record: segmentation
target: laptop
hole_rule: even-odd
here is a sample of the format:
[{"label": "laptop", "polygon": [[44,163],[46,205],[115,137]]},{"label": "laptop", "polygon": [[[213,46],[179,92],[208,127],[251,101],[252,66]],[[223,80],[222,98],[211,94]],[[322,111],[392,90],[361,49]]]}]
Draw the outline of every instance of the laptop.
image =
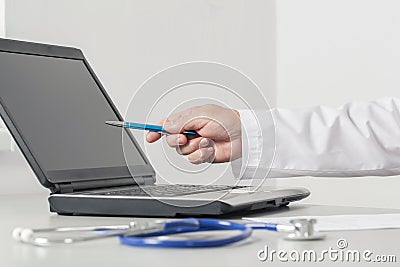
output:
[{"label": "laptop", "polygon": [[[106,125],[104,121],[124,121],[122,117],[86,60],[81,50],[74,48],[4,39],[0,39],[0,113],[3,120],[40,183],[50,190],[49,203],[50,211],[63,215],[144,216],[160,217],[213,215],[217,216],[231,212],[248,211],[283,206],[306,197],[311,193],[305,188],[285,188],[263,187],[254,192],[242,186],[216,185],[156,184],[155,171],[146,156],[129,130]],[[123,145],[133,162],[133,166],[127,166],[122,145],[122,139],[129,140],[131,146]]]}]

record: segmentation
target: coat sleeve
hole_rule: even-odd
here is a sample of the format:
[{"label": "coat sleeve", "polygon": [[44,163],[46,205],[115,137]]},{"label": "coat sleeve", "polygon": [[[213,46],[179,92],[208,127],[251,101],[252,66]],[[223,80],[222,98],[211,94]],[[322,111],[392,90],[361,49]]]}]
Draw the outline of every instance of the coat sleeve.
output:
[{"label": "coat sleeve", "polygon": [[[372,102],[356,102],[348,103],[336,109],[322,106],[298,109],[282,109],[278,108],[267,111],[260,111],[240,110],[242,125],[242,158],[232,162],[233,172],[237,178],[251,178],[309,176],[322,177],[349,177],[372,176],[387,176],[400,174],[400,99],[394,98],[383,98]],[[256,123],[260,117],[264,117],[266,112],[272,117],[271,123]]]}]

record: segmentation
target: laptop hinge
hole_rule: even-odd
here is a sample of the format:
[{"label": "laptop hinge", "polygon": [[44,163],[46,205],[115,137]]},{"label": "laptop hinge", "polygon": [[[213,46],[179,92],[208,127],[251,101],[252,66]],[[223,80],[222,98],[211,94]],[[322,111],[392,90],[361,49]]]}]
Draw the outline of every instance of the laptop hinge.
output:
[{"label": "laptop hinge", "polygon": [[104,188],[124,186],[135,185],[143,185],[148,184],[148,180],[152,181],[151,177],[143,176],[138,176],[133,178],[132,177],[113,179],[105,179],[99,180],[83,181],[64,183],[60,183],[55,185],[55,189],[53,193],[72,193],[85,190],[98,189]]},{"label": "laptop hinge", "polygon": [[59,184],[55,184],[55,187],[53,191],[52,189],[52,193],[71,193],[73,192],[73,188],[71,184],[67,183],[61,183]]}]

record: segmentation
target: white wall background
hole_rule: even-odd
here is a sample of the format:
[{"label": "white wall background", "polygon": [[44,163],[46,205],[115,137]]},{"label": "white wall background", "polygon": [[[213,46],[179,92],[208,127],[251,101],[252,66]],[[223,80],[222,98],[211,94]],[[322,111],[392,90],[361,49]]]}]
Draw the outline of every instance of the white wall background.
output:
[{"label": "white wall background", "polygon": [[[385,96],[400,97],[400,1],[396,0],[278,0],[277,5],[278,98],[278,107],[295,107],[317,105],[321,104],[336,107],[350,101],[366,101]],[[400,177],[380,178],[335,179],[329,178],[300,178],[279,180],[277,184],[305,186],[311,189],[312,195],[304,202],[320,204],[331,204],[365,206],[390,207],[400,208]]]},{"label": "white wall background", "polygon": [[[200,60],[220,62],[239,69],[248,75],[260,86],[271,102],[275,103],[276,73],[276,61],[275,40],[276,32],[275,1],[255,0],[251,1],[241,0],[232,1],[228,0],[171,0],[167,1],[157,0],[142,1],[138,0],[119,0],[109,1],[87,0],[6,0],[6,37],[27,40],[80,47],[83,51],[118,107],[121,111],[125,111],[132,94],[148,77],[169,66],[187,61]],[[10,156],[5,152],[0,155],[0,177],[12,177],[13,180],[0,179],[0,193],[29,192],[43,191],[37,183],[19,154]],[[226,176],[232,181],[232,176]]]},{"label": "white wall background", "polygon": [[0,37],[4,37],[5,31],[5,0],[0,0]]}]

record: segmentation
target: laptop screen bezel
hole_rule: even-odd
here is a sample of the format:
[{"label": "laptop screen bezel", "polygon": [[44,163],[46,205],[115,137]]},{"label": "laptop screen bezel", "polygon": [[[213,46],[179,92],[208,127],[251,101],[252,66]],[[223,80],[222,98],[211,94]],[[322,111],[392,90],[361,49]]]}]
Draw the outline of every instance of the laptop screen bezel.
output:
[{"label": "laptop screen bezel", "polygon": [[[107,168],[102,168],[72,169],[52,171],[45,170],[41,165],[34,153],[29,147],[28,143],[7,110],[0,97],[0,115],[10,132],[18,146],[42,185],[52,190],[60,183],[101,180],[115,180],[117,185],[117,178],[139,177],[150,177],[154,181],[154,170],[146,156],[130,131],[125,129],[133,145],[143,159],[145,163],[144,165],[126,166]],[[5,39],[0,38],[0,52],[30,55],[77,60],[81,60],[84,64],[108,103],[119,120],[123,120],[122,116],[114,104],[94,72],[81,50],[76,48],[36,43],[21,41]],[[132,176],[131,169],[137,170]],[[132,183],[135,183],[135,179],[132,179]]]}]

